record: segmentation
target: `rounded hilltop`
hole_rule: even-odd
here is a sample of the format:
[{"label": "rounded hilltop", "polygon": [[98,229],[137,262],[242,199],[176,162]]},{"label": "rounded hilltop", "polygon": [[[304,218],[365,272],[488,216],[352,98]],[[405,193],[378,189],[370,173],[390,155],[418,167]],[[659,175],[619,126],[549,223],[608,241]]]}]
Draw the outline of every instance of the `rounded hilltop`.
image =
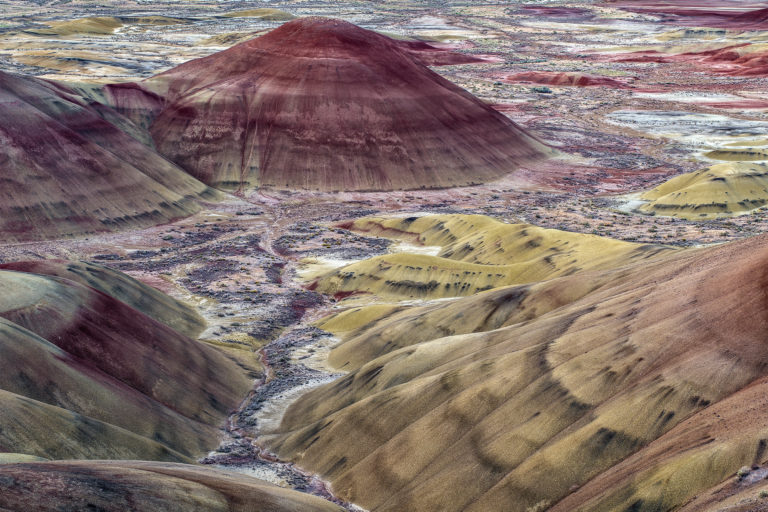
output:
[{"label": "rounded hilltop", "polygon": [[193,60],[145,81],[144,85],[167,99],[168,103],[153,122],[151,132],[159,151],[202,181],[217,188],[246,191],[262,187],[329,191],[437,188],[466,185],[493,180],[547,154],[548,149],[519,126],[472,95],[433,72],[423,63],[450,62],[455,54],[420,43],[399,41],[341,20],[314,17],[293,20],[267,34],[202,59]]},{"label": "rounded hilltop", "polygon": [[380,52],[384,57],[391,52],[405,52],[425,64],[432,65],[441,65],[484,62],[480,58],[439,48],[421,41],[397,40],[376,32],[362,28],[344,20],[314,16],[309,16],[286,23],[251,42],[258,42],[258,49],[296,57],[317,58],[358,58],[369,52]]}]

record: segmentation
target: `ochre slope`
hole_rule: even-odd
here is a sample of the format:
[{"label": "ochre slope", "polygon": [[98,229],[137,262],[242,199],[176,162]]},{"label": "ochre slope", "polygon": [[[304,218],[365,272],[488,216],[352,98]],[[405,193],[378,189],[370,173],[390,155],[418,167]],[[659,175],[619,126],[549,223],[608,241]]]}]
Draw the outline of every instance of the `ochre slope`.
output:
[{"label": "ochre slope", "polygon": [[[768,153],[764,149],[746,148],[742,149],[720,149],[711,151],[704,154],[707,158],[717,160],[735,162],[768,161]],[[741,144],[742,146],[747,143],[736,143],[731,145]]]},{"label": "ochre slope", "polygon": [[521,322],[528,322],[544,314],[581,298],[616,278],[614,274],[581,273],[576,275],[533,284],[503,287],[448,303],[440,303],[416,307],[377,305],[354,308],[323,319],[318,326],[339,335],[343,341],[332,349],[328,359],[331,365],[349,372],[384,354],[397,349],[448,336],[490,331]]},{"label": "ochre slope", "polygon": [[191,61],[143,82],[144,86],[170,101],[150,128],[159,151],[202,181],[217,188],[244,190],[260,187],[324,190],[381,190],[449,187],[493,180],[534,159],[542,158],[549,150],[500,113],[425,67],[424,61],[434,62],[439,51],[422,43],[400,42],[339,20],[310,18],[290,21],[267,34],[205,58]]},{"label": "ochre slope", "polygon": [[121,512],[129,510],[136,512],[180,511],[191,512],[343,512],[342,508],[318,497],[278,487],[248,476],[192,465],[132,461],[107,462],[103,461],[63,461],[0,465],[0,510],[19,511],[99,510],[105,512]]},{"label": "ochre slope", "polygon": [[59,260],[37,260],[5,263],[0,265],[0,270],[8,270],[60,277],[91,287],[112,297],[187,336],[196,337],[206,326],[205,321],[193,308],[125,274],[98,264],[87,262]]},{"label": "ochre slope", "polygon": [[[194,199],[215,197],[216,193],[119,128],[130,128],[132,123],[107,107],[92,104],[66,87],[41,80],[0,73],[0,116],[7,121],[0,129],[0,232],[7,242],[45,239],[147,226],[190,215],[200,209]],[[140,133],[139,128],[132,126],[133,132]]]},{"label": "ochre slope", "polygon": [[[33,409],[36,413],[2,414],[4,436],[15,434],[1,443],[3,451],[29,454],[53,458],[66,457],[79,458],[144,457],[153,452],[157,458],[173,460],[202,455],[216,443],[219,427],[252,385],[244,371],[214,348],[190,339],[111,296],[68,279],[2,270],[0,274],[0,343],[5,369],[0,378],[0,388],[15,396],[5,395],[5,401]],[[120,288],[120,280],[103,273],[101,278],[106,288]],[[66,442],[51,442],[60,437],[68,438]],[[88,428],[79,427],[84,421]]]},{"label": "ochre slope", "polygon": [[[568,291],[573,279],[592,276],[600,287],[561,298],[562,306],[527,317],[510,308],[494,321],[483,323],[484,308],[472,307],[478,296],[439,306],[453,309],[441,321],[435,309],[429,319],[449,330],[493,329],[409,343],[405,338],[419,335],[415,329],[381,333],[380,356],[335,382],[310,392],[289,408],[277,432],[265,440],[280,454],[331,479],[335,491],[371,510],[517,510],[545,509],[616,466],[655,441],[670,442],[669,450],[682,448],[673,428],[687,429],[683,421],[707,418],[707,407],[733,396],[756,380],[768,377],[768,347],[765,343],[768,239],[764,236],[718,247],[680,252],[616,270],[581,274],[550,281],[540,292],[543,301],[551,301],[558,284]],[[711,452],[729,454],[717,460],[713,474],[702,478],[682,472],[675,478],[643,480],[617,500],[618,487],[603,487],[585,510],[655,510],[658,503],[676,507],[742,465],[752,463],[759,440],[768,436],[758,407],[741,407],[742,413],[751,416],[756,425],[714,445]],[[523,299],[529,307],[537,302],[535,293]],[[464,316],[458,315],[460,304],[467,304]],[[510,293],[509,301],[520,302],[516,293]],[[705,422],[696,426],[706,432]]]},{"label": "ochre slope", "polygon": [[440,246],[439,253],[435,256],[407,252],[378,256],[339,268],[315,280],[310,286],[319,291],[340,296],[361,292],[372,293],[382,298],[438,298],[464,296],[501,286],[534,282],[592,269],[609,268],[654,257],[669,250],[663,246],[635,244],[592,235],[542,228],[527,224],[507,224],[482,215],[430,215],[410,218],[365,218],[343,226],[359,232],[391,237],[429,246]]},{"label": "ochre slope", "polygon": [[28,29],[24,32],[42,36],[52,36],[65,37],[82,34],[94,36],[112,34],[118,28],[124,25],[119,18],[104,16],[106,17],[89,17],[71,20],[54,22],[50,23],[49,28]]},{"label": "ochre slope", "polygon": [[640,206],[639,211],[694,220],[733,216],[745,213],[768,204],[768,168],[765,164],[744,162],[718,164],[702,170],[678,176],[643,194],[641,198],[650,202]]},{"label": "ochre slope", "polygon": [[[639,510],[671,510],[686,502],[680,510],[692,512],[705,510],[754,512],[760,510],[759,501],[768,506],[764,499],[747,501],[750,506],[742,508],[732,506],[747,496],[757,498],[761,488],[768,487],[763,477],[765,469],[746,479],[729,478],[742,468],[765,463],[768,420],[766,405],[767,379],[762,378],[737,393],[697,413],[618,465],[601,474],[550,510],[554,512],[624,509],[634,506]],[[699,495],[689,501],[694,491]],[[727,479],[728,483],[720,487],[721,482]]]}]

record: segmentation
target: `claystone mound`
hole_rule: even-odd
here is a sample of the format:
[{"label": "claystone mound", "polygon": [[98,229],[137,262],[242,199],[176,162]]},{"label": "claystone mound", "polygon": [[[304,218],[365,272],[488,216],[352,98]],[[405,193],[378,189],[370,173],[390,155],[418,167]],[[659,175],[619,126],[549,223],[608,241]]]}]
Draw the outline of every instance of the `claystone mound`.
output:
[{"label": "claystone mound", "polygon": [[666,254],[649,261],[607,271],[578,273],[529,286],[499,289],[450,302],[425,305],[410,312],[392,313],[345,335],[331,362],[351,371],[341,379],[308,392],[289,407],[279,428],[265,440],[278,455],[326,476],[340,495],[370,510],[566,511],[673,510],[735,474],[743,465],[766,465],[764,387],[768,381],[768,348],[765,343],[768,238],[761,236],[722,246]]},{"label": "claystone mound", "polygon": [[90,102],[64,85],[0,72],[0,117],[5,121],[0,128],[0,235],[8,242],[47,239],[150,226],[190,215],[200,209],[194,199],[216,196],[214,192],[138,140],[140,129],[112,109]]},{"label": "claystone mound", "polygon": [[114,269],[94,263],[87,262],[47,259],[49,260],[21,261],[0,264],[0,270],[8,270],[63,278],[97,290],[122,302],[155,320],[189,337],[196,338],[205,328],[206,322],[194,308],[150,286]]},{"label": "claystone mound", "polygon": [[342,21],[316,17],[291,21],[265,35],[202,59],[194,60],[148,80],[143,85],[170,100],[150,129],[159,151],[210,186],[233,190],[244,190],[260,187],[318,190],[384,190],[450,187],[483,182],[501,177],[522,164],[543,156],[548,149],[526,133],[523,129],[470,94],[431,71],[422,62],[443,61],[417,44],[404,43]]}]

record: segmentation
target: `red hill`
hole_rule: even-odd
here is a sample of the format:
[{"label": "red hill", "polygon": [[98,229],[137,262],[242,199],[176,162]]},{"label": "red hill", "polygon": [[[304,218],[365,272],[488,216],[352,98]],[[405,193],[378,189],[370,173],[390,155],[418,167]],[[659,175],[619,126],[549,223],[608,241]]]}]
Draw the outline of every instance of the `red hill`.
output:
[{"label": "red hill", "polygon": [[336,19],[310,18],[289,22],[265,35],[216,54],[184,64],[149,80],[144,84],[170,101],[152,125],[151,132],[160,152],[187,169],[194,176],[212,186],[240,190],[264,186],[291,189],[348,190],[385,190],[458,186],[495,179],[544,154],[547,149],[510,120],[426,67],[423,62],[446,62],[445,53],[419,44],[401,42]]}]

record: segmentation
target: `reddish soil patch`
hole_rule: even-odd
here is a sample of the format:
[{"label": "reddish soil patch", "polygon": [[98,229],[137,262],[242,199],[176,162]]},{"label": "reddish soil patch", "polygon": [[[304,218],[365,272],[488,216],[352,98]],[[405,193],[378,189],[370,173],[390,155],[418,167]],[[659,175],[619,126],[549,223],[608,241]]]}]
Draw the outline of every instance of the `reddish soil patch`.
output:
[{"label": "reddish soil patch", "polygon": [[570,193],[611,194],[627,193],[640,189],[647,188],[649,184],[658,182],[675,173],[673,169],[662,167],[647,169],[627,169],[585,166],[575,166],[571,163],[554,160],[537,164],[534,168],[525,168],[515,172],[515,177],[540,189]]},{"label": "reddish soil patch", "polygon": [[502,81],[511,83],[524,82],[557,86],[572,86],[581,87],[600,86],[611,87],[621,89],[626,89],[631,87],[625,82],[608,77],[594,76],[577,73],[554,72],[523,72],[505,76]]},{"label": "reddish soil patch", "polygon": [[598,60],[604,60],[614,62],[690,63],[702,71],[725,74],[732,76],[768,76],[768,52],[759,52],[749,53],[737,51],[736,49],[750,47],[750,42],[718,49],[699,52],[691,52],[679,54],[663,54],[656,51],[644,51],[621,54],[606,55],[598,56]]},{"label": "reddish soil patch", "polygon": [[500,112],[505,113],[524,113],[527,115],[526,109],[522,108],[522,104],[518,103],[498,103],[496,104],[491,104],[491,107]]},{"label": "reddish soil patch", "polygon": [[745,99],[743,100],[726,101],[722,102],[704,103],[701,105],[708,107],[718,109],[734,110],[741,109],[749,110],[750,109],[755,109],[759,110],[764,109],[768,109],[768,100],[752,99]]},{"label": "reddish soil patch", "polygon": [[732,30],[763,30],[768,28],[768,8],[754,8],[757,6],[741,5],[729,5],[725,2],[719,2],[708,4],[703,2],[698,4],[690,4],[683,7],[664,4],[648,4],[640,6],[635,3],[626,3],[623,7],[626,11],[659,16],[662,22],[675,25],[720,28]]}]

